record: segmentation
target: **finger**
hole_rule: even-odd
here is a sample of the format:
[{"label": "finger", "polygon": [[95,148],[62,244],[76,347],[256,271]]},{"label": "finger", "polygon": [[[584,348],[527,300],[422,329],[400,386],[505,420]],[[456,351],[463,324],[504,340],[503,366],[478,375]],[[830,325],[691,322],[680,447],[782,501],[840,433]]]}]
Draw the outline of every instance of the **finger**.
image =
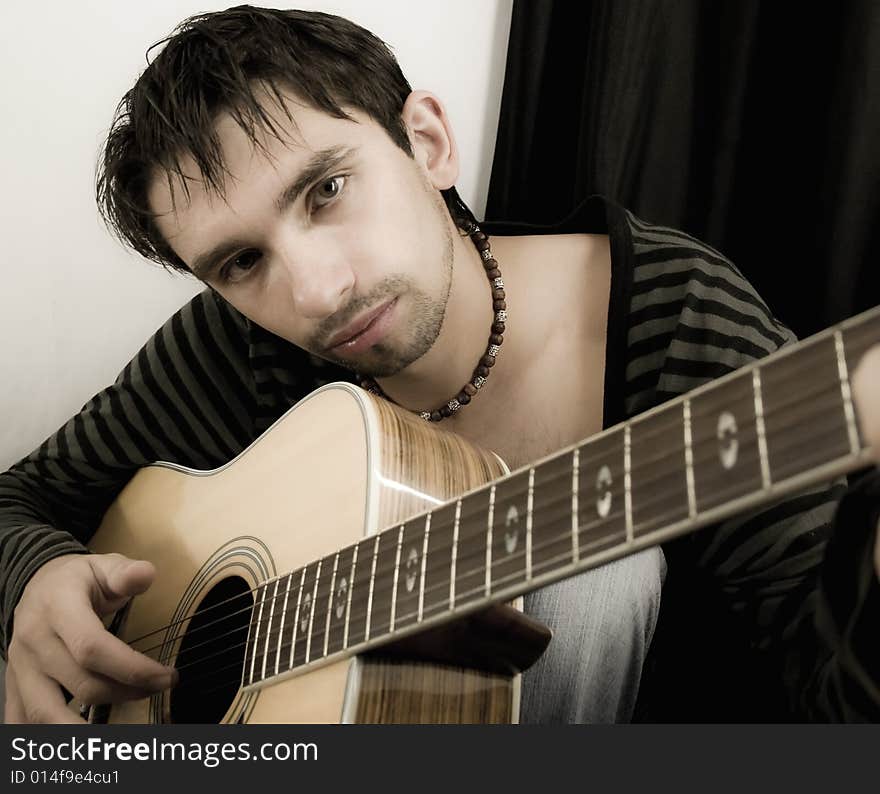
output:
[{"label": "finger", "polygon": [[66,688],[79,702],[90,705],[115,703],[149,697],[153,690],[126,685],[100,674],[87,670],[77,663],[61,639],[55,635],[42,643],[38,655],[39,667],[50,677]]},{"label": "finger", "polygon": [[7,724],[24,724],[26,721],[24,709],[18,689],[15,677],[11,667],[7,666],[5,678],[5,698],[4,721]]},{"label": "finger", "polygon": [[103,616],[122,607],[128,599],[147,590],[155,578],[155,568],[150,562],[143,560],[133,560],[118,554],[106,554],[104,555],[91,555],[87,557],[96,584],[95,597],[95,607],[99,614]]},{"label": "finger", "polygon": [[85,721],[68,708],[59,684],[31,667],[18,668],[15,675],[19,687],[18,691],[25,722],[32,723],[73,724],[83,724]]},{"label": "finger", "polygon": [[852,393],[862,432],[865,442],[874,449],[875,459],[880,460],[880,413],[880,345],[875,345],[866,352],[862,357],[852,376]]},{"label": "finger", "polygon": [[130,687],[155,692],[172,687],[177,679],[176,671],[135,650],[109,632],[94,612],[86,597],[72,597],[59,606],[53,617],[52,626],[77,665],[92,673],[107,677]]},{"label": "finger", "polygon": [[59,631],[59,635],[77,664],[88,671],[114,680],[127,686],[154,692],[169,688],[177,682],[177,674],[175,670],[135,650],[106,630],[99,619],[93,614],[80,617],[79,623]]},{"label": "finger", "polygon": [[177,679],[176,671],[139,652],[109,632],[88,603],[77,604],[75,599],[71,599],[56,613],[60,619],[53,627],[73,658],[77,665],[89,671],[112,679],[128,686],[156,692],[173,686]]}]

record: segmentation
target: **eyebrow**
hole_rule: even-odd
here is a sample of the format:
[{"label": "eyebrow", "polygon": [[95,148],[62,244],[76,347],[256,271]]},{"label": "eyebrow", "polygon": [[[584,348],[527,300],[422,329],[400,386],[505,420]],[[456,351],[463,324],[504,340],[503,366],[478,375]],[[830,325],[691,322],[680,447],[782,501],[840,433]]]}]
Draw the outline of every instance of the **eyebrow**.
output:
[{"label": "eyebrow", "polygon": [[[303,168],[274,201],[274,206],[279,213],[284,211],[297,200],[302,193],[314,182],[358,151],[357,147],[334,146],[314,152]],[[204,281],[209,277],[222,261],[236,251],[248,246],[238,238],[221,242],[208,251],[196,257],[190,269],[195,276]]]}]

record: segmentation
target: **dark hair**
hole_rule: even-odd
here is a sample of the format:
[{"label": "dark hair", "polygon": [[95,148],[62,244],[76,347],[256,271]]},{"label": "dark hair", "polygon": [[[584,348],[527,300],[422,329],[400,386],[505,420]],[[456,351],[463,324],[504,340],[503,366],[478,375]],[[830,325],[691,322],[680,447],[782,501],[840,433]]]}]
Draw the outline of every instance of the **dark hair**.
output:
[{"label": "dark hair", "polygon": [[[281,109],[291,117],[281,97],[283,89],[291,89],[304,101],[336,118],[349,118],[342,106],[358,109],[382,126],[395,144],[412,158],[413,154],[400,113],[411,88],[387,45],[367,30],[343,18],[318,12],[240,7],[190,17],[178,25],[170,36],[149,49],[165,45],[119,103],[97,171],[96,195],[102,217],[117,236],[147,258],[174,269],[190,271],[160,234],[146,196],[151,180],[164,173],[170,184],[175,177],[186,196],[189,190],[179,160],[185,153],[193,157],[209,190],[222,195],[225,170],[215,124],[219,112],[228,111],[256,147],[263,148],[256,132],[261,131],[280,137],[280,131],[257,99],[256,86],[266,89]],[[441,191],[456,225],[465,230],[475,220],[453,187]]]}]

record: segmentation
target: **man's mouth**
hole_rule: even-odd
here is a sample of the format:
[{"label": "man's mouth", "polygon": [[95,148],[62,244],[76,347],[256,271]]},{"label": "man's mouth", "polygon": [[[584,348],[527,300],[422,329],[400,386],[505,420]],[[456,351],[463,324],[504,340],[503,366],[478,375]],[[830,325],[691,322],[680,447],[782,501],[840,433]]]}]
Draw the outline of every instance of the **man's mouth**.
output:
[{"label": "man's mouth", "polygon": [[331,337],[326,344],[326,350],[333,355],[353,351],[356,347],[359,351],[374,344],[383,334],[397,301],[395,297],[361,315]]}]

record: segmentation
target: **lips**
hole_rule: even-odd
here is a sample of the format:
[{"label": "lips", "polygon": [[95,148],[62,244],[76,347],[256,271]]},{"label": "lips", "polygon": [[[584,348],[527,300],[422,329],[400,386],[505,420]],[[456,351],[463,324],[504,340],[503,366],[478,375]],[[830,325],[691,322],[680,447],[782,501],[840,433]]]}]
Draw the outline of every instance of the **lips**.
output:
[{"label": "lips", "polygon": [[353,341],[364,333],[378,317],[384,313],[396,300],[396,297],[382,304],[357,318],[330,338],[326,345],[327,350],[332,350]]}]

